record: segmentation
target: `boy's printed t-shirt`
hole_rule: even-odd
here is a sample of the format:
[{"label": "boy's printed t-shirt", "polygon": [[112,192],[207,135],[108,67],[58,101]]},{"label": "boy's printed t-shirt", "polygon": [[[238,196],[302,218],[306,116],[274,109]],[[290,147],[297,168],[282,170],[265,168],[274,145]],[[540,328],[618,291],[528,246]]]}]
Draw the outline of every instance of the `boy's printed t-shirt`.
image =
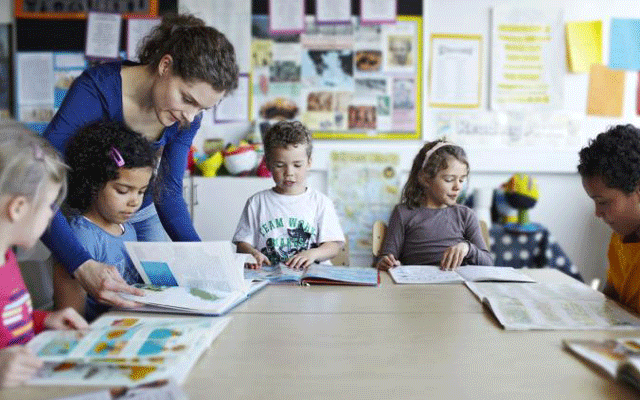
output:
[{"label": "boy's printed t-shirt", "polygon": [[620,303],[628,306],[637,312],[640,312],[640,243],[623,243],[622,238],[618,233],[614,232],[611,238],[608,254],[609,266],[607,274],[607,280],[614,288],[619,298]]},{"label": "boy's printed t-shirt", "polygon": [[301,195],[284,195],[276,193],[273,189],[264,190],[255,194],[247,201],[233,239],[233,243],[244,242],[249,243],[268,257],[272,265],[285,261],[301,251],[317,247],[324,242],[337,241],[344,242],[344,236],[333,204],[327,196],[310,187]]},{"label": "boy's printed t-shirt", "polygon": [[2,325],[0,327],[0,349],[11,345],[27,343],[34,335],[42,330],[44,321],[47,313],[42,311],[33,310],[31,298],[26,288],[14,253],[10,250],[6,252],[4,265],[0,266],[0,301]]}]

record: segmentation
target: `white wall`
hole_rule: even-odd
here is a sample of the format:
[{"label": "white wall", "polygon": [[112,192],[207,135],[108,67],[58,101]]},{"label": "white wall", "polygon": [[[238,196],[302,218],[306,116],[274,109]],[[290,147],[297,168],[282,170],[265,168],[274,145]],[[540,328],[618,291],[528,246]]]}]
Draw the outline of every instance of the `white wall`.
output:
[{"label": "white wall", "polygon": [[[546,162],[533,164],[529,162],[511,165],[506,168],[502,164],[505,154],[481,150],[467,149],[472,169],[470,180],[472,187],[496,187],[505,181],[515,172],[525,172],[537,179],[540,191],[540,199],[530,213],[531,219],[548,227],[553,236],[576,265],[587,281],[595,277],[605,279],[606,250],[611,230],[594,216],[592,201],[584,194],[579,176],[574,172],[549,172],[553,166],[546,170],[544,165],[550,157],[557,157],[552,149],[545,153],[521,150],[522,159],[540,157]],[[604,5],[601,1],[552,0],[424,0],[424,56],[423,71],[425,75],[423,91],[423,138],[428,141],[431,137],[430,124],[430,112],[427,95],[428,49],[430,33],[467,33],[482,34],[484,38],[484,60],[489,60],[490,10],[493,5],[509,3],[515,6],[548,7],[563,7],[565,21],[603,20],[603,63],[608,63],[609,33],[609,22],[611,17],[624,18],[640,18],[640,8],[635,0],[611,0]],[[314,168],[310,184],[326,191],[326,174],[328,154],[334,150],[364,150],[384,152],[394,151],[401,155],[401,164],[404,170],[408,170],[412,159],[421,145],[422,141],[323,141],[314,142]],[[622,119],[586,117],[582,123],[584,142],[612,124],[629,123],[640,125],[640,119],[635,114],[635,90],[638,83],[637,74],[633,72],[626,72],[624,114]],[[565,109],[585,116],[588,82],[588,74],[565,74]],[[204,126],[201,133],[196,139],[196,145],[200,147],[204,137],[221,137],[234,142],[249,128],[247,124]],[[488,61],[484,61],[482,109],[486,111],[488,102]],[[571,169],[577,162],[577,151],[562,155],[562,162]]]},{"label": "white wall", "polygon": [[13,15],[13,8],[14,4],[13,0],[0,0],[0,23],[8,23],[12,21]]}]

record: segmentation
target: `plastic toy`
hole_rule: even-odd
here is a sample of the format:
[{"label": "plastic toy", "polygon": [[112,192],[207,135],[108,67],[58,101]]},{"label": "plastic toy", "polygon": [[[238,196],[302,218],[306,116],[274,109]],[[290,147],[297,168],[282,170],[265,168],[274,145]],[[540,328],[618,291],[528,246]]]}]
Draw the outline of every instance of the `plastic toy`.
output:
[{"label": "plastic toy", "polygon": [[514,174],[509,181],[502,185],[505,197],[509,205],[518,210],[518,218],[516,223],[505,224],[505,229],[524,231],[534,231],[538,229],[537,225],[530,222],[529,219],[528,210],[534,207],[538,199],[539,194],[536,180],[525,174]]}]

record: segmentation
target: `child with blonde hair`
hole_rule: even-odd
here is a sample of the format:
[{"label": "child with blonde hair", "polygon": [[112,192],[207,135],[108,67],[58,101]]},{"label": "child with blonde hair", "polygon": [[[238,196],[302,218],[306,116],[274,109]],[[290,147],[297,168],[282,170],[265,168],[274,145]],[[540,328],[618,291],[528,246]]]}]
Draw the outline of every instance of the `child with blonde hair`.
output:
[{"label": "child with blonde hair", "polygon": [[478,220],[474,212],[469,208],[456,202],[464,183],[468,176],[469,166],[465,152],[461,147],[445,141],[433,141],[425,144],[414,159],[408,180],[403,189],[401,203],[394,208],[376,266],[380,269],[388,269],[397,265],[438,265],[443,269],[453,269],[461,265],[493,265],[493,261],[483,239]]},{"label": "child with blonde hair", "polygon": [[33,310],[31,299],[20,272],[13,247],[31,248],[47,228],[66,192],[66,167],[51,145],[16,122],[0,120],[0,249],[4,255],[4,262],[0,267],[0,350],[0,387],[18,386],[28,380],[44,364],[24,344],[43,328],[62,329],[83,329],[88,327],[87,322],[74,310],[70,308],[54,312]]}]

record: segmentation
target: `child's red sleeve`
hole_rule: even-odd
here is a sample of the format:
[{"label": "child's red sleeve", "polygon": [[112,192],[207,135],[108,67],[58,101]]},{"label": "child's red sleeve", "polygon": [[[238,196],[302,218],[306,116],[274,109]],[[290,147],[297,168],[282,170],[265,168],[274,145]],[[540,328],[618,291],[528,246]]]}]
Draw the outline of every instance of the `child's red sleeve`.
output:
[{"label": "child's red sleeve", "polygon": [[49,313],[45,311],[38,310],[34,310],[32,315],[33,319],[34,327],[34,333],[36,334],[44,330],[44,322]]}]

